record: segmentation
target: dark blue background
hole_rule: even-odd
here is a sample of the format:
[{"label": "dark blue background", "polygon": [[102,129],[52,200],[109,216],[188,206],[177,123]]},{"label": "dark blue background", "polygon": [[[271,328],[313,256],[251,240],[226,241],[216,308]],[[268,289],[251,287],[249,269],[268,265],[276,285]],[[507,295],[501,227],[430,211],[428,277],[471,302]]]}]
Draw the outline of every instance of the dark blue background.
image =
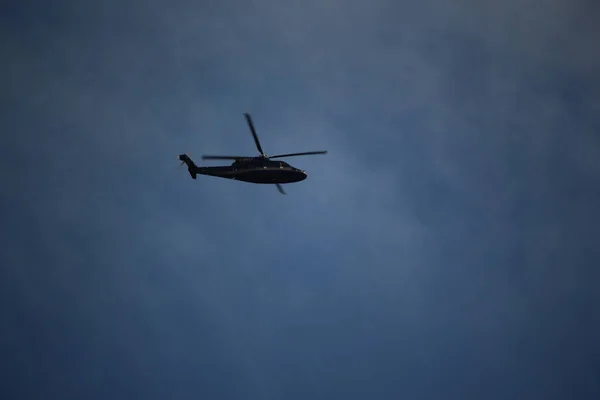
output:
[{"label": "dark blue background", "polygon": [[[128,0],[96,2],[66,1],[7,1],[2,7],[1,46],[0,248],[1,398],[362,399],[595,399],[600,398],[600,227],[600,66],[598,8],[594,2],[572,1],[306,1],[290,4],[273,0],[216,2]],[[327,149],[329,155],[288,159],[310,175],[305,182],[287,186],[287,197],[270,187],[205,177],[193,182],[175,157],[185,151],[199,164],[202,153],[255,155],[256,151],[242,113],[250,111],[267,154]]]}]

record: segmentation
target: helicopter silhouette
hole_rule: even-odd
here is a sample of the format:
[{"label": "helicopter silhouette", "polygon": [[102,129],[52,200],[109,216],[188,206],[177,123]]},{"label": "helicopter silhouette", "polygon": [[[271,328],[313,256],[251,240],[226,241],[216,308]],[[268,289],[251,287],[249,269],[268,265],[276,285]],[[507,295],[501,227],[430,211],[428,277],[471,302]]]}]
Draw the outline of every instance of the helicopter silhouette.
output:
[{"label": "helicopter silhouette", "polygon": [[281,194],[286,194],[281,184],[293,183],[305,180],[307,176],[306,172],[294,167],[283,161],[276,161],[272,159],[304,155],[327,154],[327,151],[318,151],[283,154],[273,156],[269,156],[264,153],[259,140],[251,117],[248,113],[244,113],[245,118],[253,136],[256,146],[259,152],[259,156],[236,156],[206,155],[201,158],[204,160],[235,160],[230,166],[202,167],[197,166],[187,154],[182,154],[178,157],[181,162],[181,165],[186,164],[192,179],[196,179],[198,174],[259,184],[274,184]]}]

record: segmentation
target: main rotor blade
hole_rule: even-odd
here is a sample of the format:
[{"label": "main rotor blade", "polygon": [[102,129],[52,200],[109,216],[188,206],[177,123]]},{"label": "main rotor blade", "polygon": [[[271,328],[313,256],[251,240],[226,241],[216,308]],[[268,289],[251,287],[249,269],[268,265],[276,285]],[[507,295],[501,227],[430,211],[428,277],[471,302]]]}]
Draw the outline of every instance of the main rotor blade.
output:
[{"label": "main rotor blade", "polygon": [[247,158],[251,158],[253,157],[244,156],[246,157],[240,156],[230,156],[210,155],[205,155],[201,157],[204,160],[234,160]]},{"label": "main rotor blade", "polygon": [[314,152],[309,152],[293,153],[277,155],[268,157],[269,159],[276,158],[280,158],[305,155],[323,154],[327,154],[327,151],[312,151]]},{"label": "main rotor blade", "polygon": [[277,188],[281,194],[286,195],[285,191],[284,191],[282,186],[280,186],[282,185],[278,183],[276,184]]},{"label": "main rotor blade", "polygon": [[244,115],[246,119],[252,133],[256,146],[258,150],[261,155],[264,155],[264,152],[259,141],[253,122],[251,117],[248,113],[244,113]]}]

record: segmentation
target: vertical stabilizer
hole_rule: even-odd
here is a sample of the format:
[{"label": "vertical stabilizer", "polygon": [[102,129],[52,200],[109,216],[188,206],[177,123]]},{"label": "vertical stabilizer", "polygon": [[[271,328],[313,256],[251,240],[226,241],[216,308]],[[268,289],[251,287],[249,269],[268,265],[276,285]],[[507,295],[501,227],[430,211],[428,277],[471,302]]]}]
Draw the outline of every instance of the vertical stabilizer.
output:
[{"label": "vertical stabilizer", "polygon": [[196,165],[186,154],[183,154],[179,155],[179,160],[182,161],[182,166],[185,162],[188,168],[188,172],[189,172],[192,179],[196,179],[197,174],[196,171],[198,167]]}]

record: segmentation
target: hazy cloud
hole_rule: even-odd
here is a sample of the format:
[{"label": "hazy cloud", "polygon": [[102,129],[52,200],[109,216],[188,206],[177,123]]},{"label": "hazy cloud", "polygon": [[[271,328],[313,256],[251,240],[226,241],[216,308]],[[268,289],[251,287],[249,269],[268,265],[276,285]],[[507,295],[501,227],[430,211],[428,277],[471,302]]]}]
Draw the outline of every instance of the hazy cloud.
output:
[{"label": "hazy cloud", "polygon": [[[312,1],[290,4],[273,1],[227,2],[155,1],[62,2],[52,5],[34,1],[9,4],[2,17],[2,115],[6,133],[0,140],[3,230],[2,281],[3,350],[11,376],[2,389],[12,397],[49,392],[82,396],[305,398],[323,397],[438,398],[442,396],[500,398],[563,397],[596,398],[600,324],[592,305],[598,303],[598,178],[600,173],[599,100],[598,6],[588,1],[514,1],[404,2]],[[329,155],[288,160],[308,172],[309,180],[287,188],[288,196],[280,196],[274,188],[203,177],[193,182],[175,158],[186,151],[199,163],[202,153],[256,154],[242,112],[251,112],[266,153],[328,149]]]}]

